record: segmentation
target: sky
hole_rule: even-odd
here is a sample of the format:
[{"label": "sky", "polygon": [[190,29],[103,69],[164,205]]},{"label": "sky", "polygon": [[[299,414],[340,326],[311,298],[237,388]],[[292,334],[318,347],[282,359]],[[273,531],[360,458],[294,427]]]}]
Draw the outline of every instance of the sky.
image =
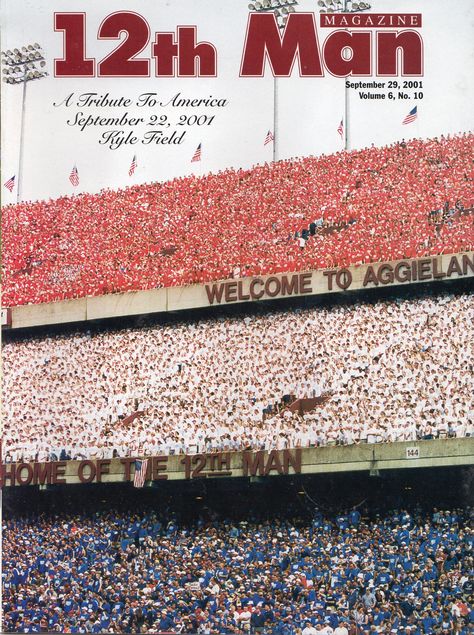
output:
[{"label": "sky", "polygon": [[[240,78],[239,73],[249,10],[247,0],[153,0],[142,0],[81,2],[70,0],[6,0],[2,3],[2,51],[37,41],[43,46],[49,77],[27,83],[24,129],[24,156],[21,174],[21,200],[36,200],[154,181],[163,181],[190,174],[200,175],[229,168],[248,167],[273,160],[273,144],[263,145],[269,130],[277,136],[277,159],[337,152],[344,148],[337,128],[344,115],[344,79],[327,75],[323,78],[299,77],[295,67],[292,77],[277,79],[277,119],[274,127],[275,85],[270,69],[263,78]],[[373,0],[372,11],[382,13],[399,12],[422,13],[424,52],[423,100],[360,100],[357,91],[349,91],[349,128],[351,149],[389,144],[402,138],[427,137],[473,129],[474,77],[474,4],[469,0],[458,0],[455,11],[439,0]],[[151,31],[175,31],[178,25],[197,25],[198,40],[212,42],[217,49],[218,69],[216,78],[60,78],[53,75],[53,59],[63,57],[63,34],[54,31],[54,12],[86,12],[86,34],[87,56],[102,59],[118,44],[114,41],[97,40],[97,31],[104,18],[111,13],[124,9],[141,14],[149,23]],[[145,117],[167,115],[171,131],[181,115],[216,115],[211,125],[175,127],[187,131],[181,145],[124,145],[114,150],[98,143],[102,133],[115,127],[89,127],[83,132],[66,122],[74,120],[80,110],[86,115]],[[90,108],[58,106],[72,92],[76,98],[85,91],[136,100],[141,93],[156,92],[160,100],[167,102],[178,93],[187,98],[217,97],[229,101],[225,108]],[[2,182],[15,175],[18,182],[22,86],[2,83]],[[317,0],[299,0],[297,10],[318,13]],[[409,125],[402,125],[403,118],[416,104],[418,108],[418,119]],[[17,189],[10,193],[2,186],[3,205],[16,202]],[[79,187],[72,187],[68,177],[75,164],[80,178]],[[201,162],[190,161],[199,143],[202,149]],[[128,173],[134,154],[138,165],[132,177]],[[330,31],[318,28],[320,45]],[[139,139],[148,128],[143,124],[136,129]],[[149,43],[140,57],[149,57]]]}]

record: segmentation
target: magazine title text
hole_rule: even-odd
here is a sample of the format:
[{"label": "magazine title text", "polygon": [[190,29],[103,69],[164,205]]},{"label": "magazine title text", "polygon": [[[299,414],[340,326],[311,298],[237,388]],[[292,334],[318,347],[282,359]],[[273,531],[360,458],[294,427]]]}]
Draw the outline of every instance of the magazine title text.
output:
[{"label": "magazine title text", "polygon": [[[290,13],[282,31],[274,14],[251,12],[248,18],[239,72],[240,77],[262,77],[268,69],[276,77],[289,77],[297,64],[299,77],[322,77],[327,73],[336,77],[401,76],[423,76],[423,40],[418,31],[422,23],[421,14],[325,14],[320,16],[320,29],[332,29],[326,38],[318,36],[315,13]],[[63,57],[54,60],[54,75],[58,77],[216,77],[218,72],[218,51],[213,43],[199,39],[197,25],[177,26],[174,32],[153,32],[145,17],[132,11],[119,11],[105,17],[97,30],[97,40],[118,40],[118,45],[100,60],[90,57],[86,49],[86,28],[91,29],[86,13],[54,13],[54,30],[63,34]]]}]

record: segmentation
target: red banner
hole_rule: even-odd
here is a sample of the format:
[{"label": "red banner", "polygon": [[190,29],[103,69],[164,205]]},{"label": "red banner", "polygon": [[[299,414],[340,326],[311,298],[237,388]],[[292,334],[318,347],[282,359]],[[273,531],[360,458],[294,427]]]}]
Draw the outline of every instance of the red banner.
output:
[{"label": "red banner", "polygon": [[422,14],[410,14],[406,13],[386,14],[373,13],[369,14],[356,13],[320,13],[320,27],[327,28],[343,27],[358,28],[422,28]]}]

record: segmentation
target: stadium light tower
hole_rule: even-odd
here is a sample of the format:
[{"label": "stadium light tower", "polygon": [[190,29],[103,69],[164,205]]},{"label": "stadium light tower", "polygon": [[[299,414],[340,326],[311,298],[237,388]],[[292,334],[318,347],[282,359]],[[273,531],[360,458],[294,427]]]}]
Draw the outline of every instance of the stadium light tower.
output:
[{"label": "stadium light tower", "polygon": [[22,93],[21,125],[17,187],[17,204],[21,199],[22,169],[23,159],[24,131],[25,117],[26,87],[28,82],[40,79],[48,75],[44,68],[46,64],[45,58],[41,46],[37,43],[24,46],[20,50],[17,48],[1,52],[1,61],[2,65],[3,81],[8,84],[22,84],[23,88]]},{"label": "stadium light tower", "polygon": [[[371,9],[371,5],[365,2],[355,2],[351,0],[318,0],[318,5],[320,8],[320,13],[362,13]],[[344,83],[344,144],[346,152],[350,149],[350,136],[349,113],[349,91],[346,85]]]},{"label": "stadium light tower", "polygon": [[[276,17],[279,29],[284,30],[289,14],[295,12],[295,8],[298,4],[298,0],[261,0],[248,5],[249,11],[262,12],[272,12]],[[273,147],[273,161],[275,162],[278,158],[278,142],[279,138],[278,133],[278,84],[277,77],[274,76],[274,104]]]}]

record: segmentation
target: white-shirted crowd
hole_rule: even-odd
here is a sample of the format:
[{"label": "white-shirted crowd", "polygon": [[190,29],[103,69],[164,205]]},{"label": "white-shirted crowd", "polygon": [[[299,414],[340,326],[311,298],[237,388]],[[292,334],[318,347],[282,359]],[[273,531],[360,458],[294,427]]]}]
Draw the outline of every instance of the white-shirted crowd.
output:
[{"label": "white-shirted crowd", "polygon": [[[468,436],[474,434],[474,354],[474,296],[468,292],[366,303],[362,302],[234,317],[220,317],[192,322],[14,340],[3,344],[4,392],[4,451],[7,462],[180,453],[226,450],[265,449]],[[303,414],[273,407],[289,395],[299,397],[326,397],[311,411]]]}]

